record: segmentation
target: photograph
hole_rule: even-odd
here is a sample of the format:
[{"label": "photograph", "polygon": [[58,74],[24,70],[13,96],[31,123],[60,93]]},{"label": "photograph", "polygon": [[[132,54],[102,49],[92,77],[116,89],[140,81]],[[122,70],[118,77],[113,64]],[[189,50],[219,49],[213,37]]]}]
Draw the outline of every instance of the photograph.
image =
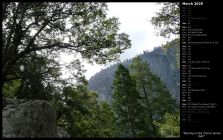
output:
[{"label": "photograph", "polygon": [[219,121],[222,117],[222,99],[219,95],[221,84],[213,79],[220,72],[220,37],[215,34],[221,24],[216,18],[217,8],[213,10],[214,4],[206,2],[182,2],[178,1],[172,2],[94,2],[77,1],[51,2],[12,2],[6,1],[1,3],[2,11],[2,75],[1,79],[2,95],[2,138],[172,138],[222,136],[222,128]]}]

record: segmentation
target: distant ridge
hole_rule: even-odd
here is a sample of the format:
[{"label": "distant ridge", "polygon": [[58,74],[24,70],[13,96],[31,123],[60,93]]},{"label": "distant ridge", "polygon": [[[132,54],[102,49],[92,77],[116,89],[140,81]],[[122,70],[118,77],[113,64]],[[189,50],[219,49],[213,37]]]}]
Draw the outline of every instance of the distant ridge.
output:
[{"label": "distant ridge", "polygon": [[[180,76],[179,59],[180,49],[179,39],[175,39],[162,47],[158,47],[154,49],[154,50],[150,52],[146,51],[139,55],[143,61],[147,61],[150,65],[151,71],[155,74],[161,78],[161,79],[166,85],[171,94],[176,100],[179,105],[180,93]],[[89,79],[89,89],[93,90],[97,92],[100,100],[105,100],[109,102],[111,102],[112,98],[112,89],[111,87],[114,76],[117,67],[117,63],[97,73]],[[123,62],[124,67],[125,65],[127,68],[129,64],[131,64],[132,59],[130,59]]]}]

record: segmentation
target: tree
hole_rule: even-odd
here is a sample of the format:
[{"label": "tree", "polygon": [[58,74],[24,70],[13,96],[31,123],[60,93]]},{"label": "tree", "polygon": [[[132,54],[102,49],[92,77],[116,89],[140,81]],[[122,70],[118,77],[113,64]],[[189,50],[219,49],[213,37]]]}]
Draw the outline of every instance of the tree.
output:
[{"label": "tree", "polygon": [[163,4],[163,5],[162,9],[158,12],[157,11],[156,16],[152,17],[151,22],[154,25],[158,28],[160,28],[159,36],[160,35],[165,37],[169,37],[171,34],[178,35],[179,35],[180,31],[180,3],[174,2],[166,2],[161,4]]},{"label": "tree", "polygon": [[152,72],[150,71],[149,64],[145,62],[142,62],[141,58],[138,56],[134,58],[133,58],[132,62],[129,66],[131,76],[136,80],[136,84],[137,90],[142,98],[142,102],[144,103],[145,112],[147,117],[147,121],[146,124],[151,127],[148,133],[149,133],[153,134],[150,136],[155,136],[156,134],[156,129],[153,123],[152,122],[153,118],[151,110],[151,105],[153,98],[153,89],[152,91],[153,86],[152,77],[151,78]]},{"label": "tree", "polygon": [[87,3],[47,2],[34,3],[22,2],[6,2],[2,4],[2,58],[2,87],[7,82],[17,77],[16,73],[21,65],[19,61],[24,58],[29,58],[32,52],[38,52],[44,56],[48,56],[53,53],[58,53],[62,51],[74,54],[80,54],[83,58],[90,62],[95,62],[100,64],[115,60],[118,58],[120,53],[125,49],[129,48],[131,44],[127,34],[122,33],[118,35],[118,19],[114,17],[110,18],[106,18],[107,5],[104,3]]},{"label": "tree", "polygon": [[164,118],[162,122],[155,122],[156,125],[159,126],[159,131],[162,137],[179,137],[180,135],[180,115],[179,113],[171,114],[170,113],[166,113]]},{"label": "tree", "polygon": [[148,75],[151,75],[151,72],[148,64],[142,62],[140,57],[138,55],[137,57],[133,58],[132,62],[129,66],[131,75],[132,76],[135,78],[138,91],[141,93],[145,100],[144,100],[146,105],[149,106],[149,97],[148,97],[151,91],[148,90],[152,88],[151,77]]},{"label": "tree", "polygon": [[112,137],[116,137],[118,132],[116,131],[118,130],[116,125],[115,122],[115,118],[114,113],[112,108],[108,103],[103,101],[103,102],[100,103],[101,108],[100,106],[101,113],[97,115],[101,116],[100,117],[102,121],[101,122],[101,123],[103,127],[100,129],[102,129],[101,132],[103,132],[103,135],[111,138]]},{"label": "tree", "polygon": [[73,69],[78,70],[72,73],[74,77],[70,79],[75,80],[75,84],[68,82],[64,82],[65,86],[63,87],[61,92],[56,93],[51,101],[54,105],[56,109],[57,115],[57,125],[63,128],[73,137],[114,137],[116,134],[116,127],[114,118],[114,114],[110,106],[107,102],[99,102],[97,93],[88,90],[88,83],[83,73],[85,70],[81,66],[79,60],[74,60],[69,66],[71,71]]},{"label": "tree", "polygon": [[168,42],[164,45],[162,45],[162,47],[166,53],[169,50],[174,47],[176,51],[174,53],[176,59],[177,65],[176,65],[178,69],[180,66],[180,41],[179,37],[180,31],[180,3],[178,2],[166,2],[161,4],[163,4],[163,5],[162,9],[158,12],[157,11],[156,16],[152,17],[151,22],[155,27],[159,29],[159,35],[169,38],[171,35],[176,35],[177,37],[177,38],[169,42]]},{"label": "tree", "polygon": [[[58,82],[60,78],[59,78],[61,74],[59,64],[52,59],[49,59],[37,54],[38,53],[32,52],[29,57],[25,58],[24,57],[20,63],[20,67],[18,71],[16,71],[17,73],[17,77],[13,77],[16,79],[14,79],[9,83],[5,84],[4,88],[3,88],[4,92],[4,96],[5,95],[9,97],[23,98],[36,99],[44,99],[49,100],[52,96],[55,89],[56,88],[54,83]],[[11,91],[5,91],[4,89],[11,89]]]},{"label": "tree", "polygon": [[159,121],[160,121],[164,118],[164,114],[167,112],[172,113],[178,112],[179,110],[179,109],[176,103],[176,100],[174,99],[173,98],[166,87],[164,83],[158,76],[154,75],[152,75],[153,87],[152,89],[153,93],[153,101],[151,105],[151,109],[153,113],[153,116],[154,120]]},{"label": "tree", "polygon": [[170,37],[170,35],[176,35],[177,37],[177,38],[169,42],[168,42],[164,45],[162,47],[164,50],[166,52],[172,48],[174,47],[176,51],[174,53],[177,63],[177,68],[181,67],[180,66],[180,41],[179,37],[180,31],[180,3],[178,2],[166,2],[161,4],[163,4],[163,5],[162,9],[158,12],[157,11],[156,16],[152,17],[151,22],[155,27],[159,29],[159,35],[163,36],[164,37]]},{"label": "tree", "polygon": [[149,136],[157,136],[158,134],[158,130],[154,123],[153,124],[153,120],[160,121],[164,118],[164,114],[167,112],[175,112],[176,108],[176,104],[174,99],[171,96],[169,92],[164,84],[160,79],[160,78],[153,74],[150,69],[149,65],[147,62],[143,62],[139,56],[134,58],[133,57],[132,63],[129,65],[130,71],[131,76],[136,80],[136,88],[140,95],[142,100],[141,100],[145,109],[145,111],[147,119],[146,124],[151,127],[147,132],[153,134]]},{"label": "tree", "polygon": [[118,131],[122,132],[120,134],[121,137],[137,137],[139,132],[140,132],[139,126],[141,123],[142,112],[141,114],[142,108],[138,98],[140,98],[139,94],[136,90],[136,87],[134,79],[132,79],[127,68],[126,68],[121,64],[120,63],[115,73],[115,79],[114,77],[112,88],[113,86],[113,100],[112,102],[116,118],[116,120],[117,126],[121,129]]},{"label": "tree", "polygon": [[55,102],[54,103],[57,109],[57,121],[58,125],[64,128],[70,135],[71,133],[71,137],[114,137],[116,134],[116,128],[115,124],[114,115],[109,104],[105,102],[99,102],[98,100],[98,96],[95,92],[89,91],[88,90],[86,86],[87,85],[79,85],[75,87],[68,86],[70,87],[65,87],[63,91],[64,98],[63,99],[55,100]]},{"label": "tree", "polygon": [[96,99],[99,97],[95,96],[97,94],[91,94],[91,98],[90,99],[94,102],[90,102],[89,107],[90,114],[89,115],[85,115],[81,117],[75,123],[76,128],[72,130],[78,131],[79,132],[75,134],[79,137],[93,137],[104,138],[115,137],[117,129],[115,123],[114,115],[108,103],[104,102],[98,102]]}]

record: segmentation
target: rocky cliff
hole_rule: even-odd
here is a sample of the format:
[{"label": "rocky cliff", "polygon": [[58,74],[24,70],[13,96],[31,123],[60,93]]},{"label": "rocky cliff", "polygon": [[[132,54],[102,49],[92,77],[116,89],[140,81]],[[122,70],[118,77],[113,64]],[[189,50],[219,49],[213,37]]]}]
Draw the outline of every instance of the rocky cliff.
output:
[{"label": "rocky cliff", "polygon": [[[167,44],[165,49],[160,47],[155,48],[152,52],[144,52],[143,54],[139,55],[143,61],[147,61],[149,64],[152,72],[161,78],[161,79],[166,85],[172,96],[176,99],[177,103],[179,103],[180,95],[180,79],[179,56],[179,48],[180,48],[179,44],[179,40],[174,40]],[[96,91],[99,95],[100,100],[105,100],[110,102],[112,99],[112,89],[111,87],[114,76],[117,66],[117,64],[114,65],[101,71],[93,76],[89,79],[89,87],[90,89]],[[123,65],[127,67],[131,62],[131,60],[127,60],[123,62]]]},{"label": "rocky cliff", "polygon": [[5,138],[13,138],[17,137],[22,138],[50,138],[56,137],[54,138],[61,137],[70,137],[68,133],[62,129],[56,126],[56,113],[54,107],[46,101],[42,100],[38,100],[16,99],[12,99],[3,97],[2,104],[2,121],[3,125],[2,132],[2,137]]}]

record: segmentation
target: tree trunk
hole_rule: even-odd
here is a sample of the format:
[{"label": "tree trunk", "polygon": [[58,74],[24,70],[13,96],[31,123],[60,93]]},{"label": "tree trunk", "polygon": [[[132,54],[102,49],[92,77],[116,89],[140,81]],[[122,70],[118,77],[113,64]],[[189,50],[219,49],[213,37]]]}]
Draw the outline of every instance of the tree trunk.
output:
[{"label": "tree trunk", "polygon": [[145,98],[147,106],[149,109],[149,104],[148,97],[146,92],[145,87],[143,84],[142,87]]}]

